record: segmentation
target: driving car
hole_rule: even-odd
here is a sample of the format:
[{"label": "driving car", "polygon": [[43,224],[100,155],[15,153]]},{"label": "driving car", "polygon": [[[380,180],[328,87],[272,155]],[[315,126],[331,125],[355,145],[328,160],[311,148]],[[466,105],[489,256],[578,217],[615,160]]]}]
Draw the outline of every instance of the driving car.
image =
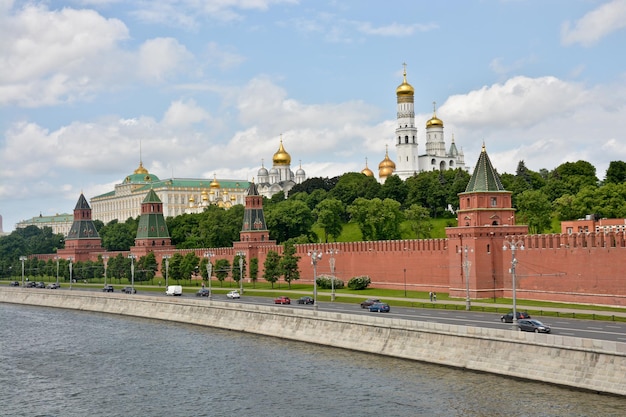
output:
[{"label": "driving car", "polygon": [[210,291],[206,288],[200,288],[196,294],[196,296],[204,297],[208,297],[210,295]]},{"label": "driving car", "polygon": [[13,281],[8,285],[13,286],[20,286],[20,283],[17,281]]},{"label": "driving car", "polygon": [[137,292],[135,288],[130,286],[126,286],[121,290],[123,293],[130,294],[136,294],[136,292]]},{"label": "driving car", "polygon": [[304,296],[300,298],[297,301],[298,304],[314,304],[314,300],[312,297],[308,296]]},{"label": "driving car", "polygon": [[235,290],[233,290],[226,294],[227,298],[232,299],[237,299],[241,298],[239,291]]},{"label": "driving car", "polygon": [[375,303],[379,303],[382,302],[378,299],[374,298],[369,298],[364,301],[360,303],[362,309],[363,308],[367,308]]},{"label": "driving car", "polygon": [[28,281],[27,283],[26,281],[25,287],[28,288],[32,288],[36,287],[36,283],[33,281]]},{"label": "driving car", "polygon": [[[513,313],[511,310],[510,312],[502,316],[501,317],[501,321],[504,323],[513,323]],[[531,317],[527,312],[523,312],[517,311],[516,314],[518,320],[523,319],[530,319]]]},{"label": "driving car", "polygon": [[280,296],[276,298],[275,297],[274,303],[277,304],[291,304],[291,301],[289,297],[285,296]]},{"label": "driving car", "polygon": [[49,283],[46,287],[46,288],[51,289],[56,289],[60,288],[60,285],[59,284],[55,282],[56,283]]},{"label": "driving car", "polygon": [[378,302],[380,303],[375,303],[369,306],[369,311],[372,312],[389,312],[390,308],[389,304],[385,303],[382,303]]},{"label": "driving car", "polygon": [[35,286],[33,287],[38,288],[46,288],[46,286],[44,282],[38,281],[40,282],[35,282]]},{"label": "driving car", "polygon": [[521,331],[528,331],[538,333],[550,333],[551,329],[549,326],[544,324],[538,320],[534,319],[519,319],[517,325]]},{"label": "driving car", "polygon": [[101,290],[104,292],[114,292],[114,287],[111,285],[105,285],[103,289]]}]

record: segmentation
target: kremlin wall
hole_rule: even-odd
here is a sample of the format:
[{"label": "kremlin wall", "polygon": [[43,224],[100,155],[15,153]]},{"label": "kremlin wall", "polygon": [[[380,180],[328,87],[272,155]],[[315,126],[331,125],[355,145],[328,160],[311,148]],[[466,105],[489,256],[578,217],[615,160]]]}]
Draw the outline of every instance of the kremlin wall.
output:
[{"label": "kremlin wall", "polygon": [[[324,254],[316,264],[316,274],[331,275],[331,256],[334,261],[336,278],[346,282],[356,276],[370,276],[371,287],[447,293],[452,297],[478,299],[498,297],[512,298],[514,271],[516,279],[516,298],[521,299],[555,301],[621,306],[626,306],[626,239],[623,232],[527,235],[528,226],[515,224],[515,211],[511,205],[511,193],[504,190],[484,147],[465,192],[459,194],[460,208],[457,212],[459,226],[446,228],[446,239],[430,239],[348,242],[296,245],[301,283],[313,283],[314,272],[309,253],[313,251]],[[200,258],[210,251],[212,264],[219,259],[226,259],[232,264],[237,252],[244,252],[247,265],[250,259],[257,258],[259,267],[258,279],[262,280],[264,263],[270,250],[282,254],[283,247],[270,239],[263,212],[263,198],[252,181],[247,192],[240,240],[227,248],[204,248],[177,250],[172,244],[163,215],[162,203],[152,190],[142,202],[138,233],[130,252],[138,258],[152,252],[161,264],[160,275],[164,270],[164,256],[178,252],[182,255],[192,251]],[[110,258],[118,254],[103,251],[91,220],[91,209],[82,194],[74,211],[74,223],[66,241],[66,248],[58,251],[58,256],[76,261],[97,260],[100,256]],[[33,255],[44,260],[54,258],[57,254]]]}]

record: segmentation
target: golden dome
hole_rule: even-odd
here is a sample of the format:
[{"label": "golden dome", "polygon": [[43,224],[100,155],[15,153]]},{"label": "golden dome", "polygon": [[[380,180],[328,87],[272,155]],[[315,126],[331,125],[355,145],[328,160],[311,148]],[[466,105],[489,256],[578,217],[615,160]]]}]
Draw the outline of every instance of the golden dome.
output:
[{"label": "golden dome", "polygon": [[394,162],[389,158],[388,153],[388,149],[386,149],[386,154],[384,160],[380,162],[379,167],[379,176],[380,178],[384,178],[389,176],[392,175],[396,168],[396,166]]},{"label": "golden dome", "polygon": [[368,167],[367,163],[367,159],[366,157],[366,161],[365,168],[360,172],[363,174],[367,176],[373,177],[374,175],[374,174]]},{"label": "golden dome", "polygon": [[220,188],[220,185],[216,178],[215,174],[214,173],[214,178],[212,182],[210,184],[211,189],[218,188]]},{"label": "golden dome", "polygon": [[201,197],[203,201],[207,201],[208,199],[208,193],[206,189],[204,189],[201,193]]},{"label": "golden dome", "polygon": [[409,95],[413,96],[415,91],[413,87],[407,82],[406,75],[406,64],[405,66],[403,76],[403,83],[397,87],[396,92],[397,96],[404,95]]},{"label": "golden dome", "polygon": [[189,202],[191,203],[195,202],[195,200],[192,194],[189,198]]},{"label": "golden dome", "polygon": [[436,116],[436,104],[437,103],[433,102],[433,114],[432,118],[427,121],[426,124],[426,128],[432,127],[435,126],[439,126],[443,127],[444,126],[443,121]]},{"label": "golden dome", "polygon": [[134,174],[147,174],[149,173],[147,169],[144,168],[141,161],[140,162],[139,166],[134,172]]},{"label": "golden dome", "polygon": [[276,165],[290,165],[291,161],[291,156],[285,150],[283,146],[282,140],[281,136],[280,145],[278,150],[273,156],[273,164]]}]

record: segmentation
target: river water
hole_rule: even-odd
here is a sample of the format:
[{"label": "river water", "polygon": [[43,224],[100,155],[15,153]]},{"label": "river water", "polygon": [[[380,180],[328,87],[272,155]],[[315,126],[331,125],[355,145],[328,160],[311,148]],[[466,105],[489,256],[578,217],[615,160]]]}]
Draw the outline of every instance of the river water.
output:
[{"label": "river water", "polygon": [[[518,380],[433,365],[218,329],[153,320],[86,312],[0,303],[0,416],[82,416],[360,416],[483,416],[487,417],[522,416],[567,416],[622,417],[626,415],[626,398],[582,392],[545,384]],[[518,355],[532,367],[532,359]]]}]

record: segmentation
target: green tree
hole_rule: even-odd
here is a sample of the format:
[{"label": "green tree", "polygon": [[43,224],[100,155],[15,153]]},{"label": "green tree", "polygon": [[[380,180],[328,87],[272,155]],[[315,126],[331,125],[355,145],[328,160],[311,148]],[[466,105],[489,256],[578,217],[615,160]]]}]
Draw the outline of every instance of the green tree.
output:
[{"label": "green tree", "polygon": [[606,172],[605,183],[620,184],[626,182],[626,162],[620,161],[611,161],[608,168]]},{"label": "green tree", "polygon": [[[232,265],[232,276],[234,281],[239,282],[245,275],[247,264],[245,256],[239,255],[235,255]],[[239,262],[240,258],[242,261],[242,268],[240,268]]]},{"label": "green tree", "polygon": [[430,238],[433,227],[428,209],[425,208],[416,204],[412,204],[405,212],[405,217],[410,223],[411,230],[414,232],[417,239]]},{"label": "green tree", "polygon": [[145,282],[150,281],[152,282],[158,268],[158,264],[155,256],[153,252],[151,252],[141,258],[136,262],[135,279],[136,281]]},{"label": "green tree", "polygon": [[181,280],[185,277],[185,273],[182,267],[183,261],[183,255],[179,252],[175,252],[169,260],[169,275],[170,273],[169,280],[173,279],[176,280],[177,284],[180,284],[180,280]]},{"label": "green tree", "polygon": [[317,225],[324,230],[324,240],[327,244],[329,235],[330,236],[335,239],[341,234],[343,227],[343,223],[342,219],[345,212],[344,204],[339,200],[334,198],[328,198],[320,202],[313,211],[313,215],[317,218]]},{"label": "green tree", "polygon": [[266,220],[267,226],[270,231],[270,238],[275,239],[278,243],[282,243],[288,239],[293,237],[297,237],[302,235],[311,236],[311,228],[313,224],[313,219],[311,211],[305,202],[296,200],[285,200],[278,204],[273,205],[270,210],[266,211]]},{"label": "green tree", "polygon": [[138,222],[138,218],[136,221],[130,218],[124,223],[120,223],[116,220],[111,221],[105,226],[104,226],[100,232],[101,241],[104,248],[109,251],[126,251],[130,250],[130,247],[134,245],[134,241],[137,234]]},{"label": "green tree", "polygon": [[392,199],[404,205],[408,195],[408,188],[404,182],[396,175],[392,175],[387,177],[381,187],[379,195],[380,199]]},{"label": "green tree", "polygon": [[400,209],[400,203],[394,200],[388,199],[383,200],[376,198],[369,200],[362,198],[357,198],[347,209],[352,219],[359,227],[362,233],[364,240],[384,240],[399,239],[401,235],[400,230],[400,225],[403,220],[403,215]]},{"label": "green tree", "polygon": [[518,208],[517,221],[527,224],[529,228],[529,232],[534,234],[549,230],[551,226],[551,217],[552,209],[551,204],[547,197],[542,191],[536,190],[530,190],[522,192],[518,197]]},{"label": "green tree", "polygon": [[274,289],[274,283],[278,281],[279,277],[281,276],[280,263],[281,256],[277,252],[269,250],[266,259],[264,263],[264,272],[263,277],[266,281],[270,282]]},{"label": "green tree", "polygon": [[254,257],[250,259],[250,271],[249,269],[250,276],[250,280],[251,280],[253,284],[253,288],[255,288],[256,283],[258,279],[259,266],[258,262],[258,258]]},{"label": "green tree", "polygon": [[329,196],[338,199],[346,206],[350,205],[358,197],[369,199],[374,198],[379,196],[380,189],[380,185],[375,178],[367,176],[360,173],[348,172],[339,177],[337,183],[333,189],[329,191]]},{"label": "green tree", "polygon": [[407,179],[406,183],[408,190],[407,200],[404,206],[409,206],[413,204],[417,204],[428,209],[431,217],[435,218],[444,213],[447,206],[447,191],[445,177],[440,171],[429,171],[420,173]]},{"label": "green tree", "polygon": [[228,276],[228,274],[230,270],[230,262],[226,259],[218,259],[215,263],[215,269],[214,274],[218,279],[220,283],[220,286],[222,286],[223,282]]},{"label": "green tree", "polygon": [[284,252],[279,262],[279,266],[280,272],[283,275],[284,279],[288,284],[289,289],[291,289],[291,282],[300,279],[300,274],[298,264],[300,257],[295,255],[296,251],[295,246],[288,241],[284,246]]}]

